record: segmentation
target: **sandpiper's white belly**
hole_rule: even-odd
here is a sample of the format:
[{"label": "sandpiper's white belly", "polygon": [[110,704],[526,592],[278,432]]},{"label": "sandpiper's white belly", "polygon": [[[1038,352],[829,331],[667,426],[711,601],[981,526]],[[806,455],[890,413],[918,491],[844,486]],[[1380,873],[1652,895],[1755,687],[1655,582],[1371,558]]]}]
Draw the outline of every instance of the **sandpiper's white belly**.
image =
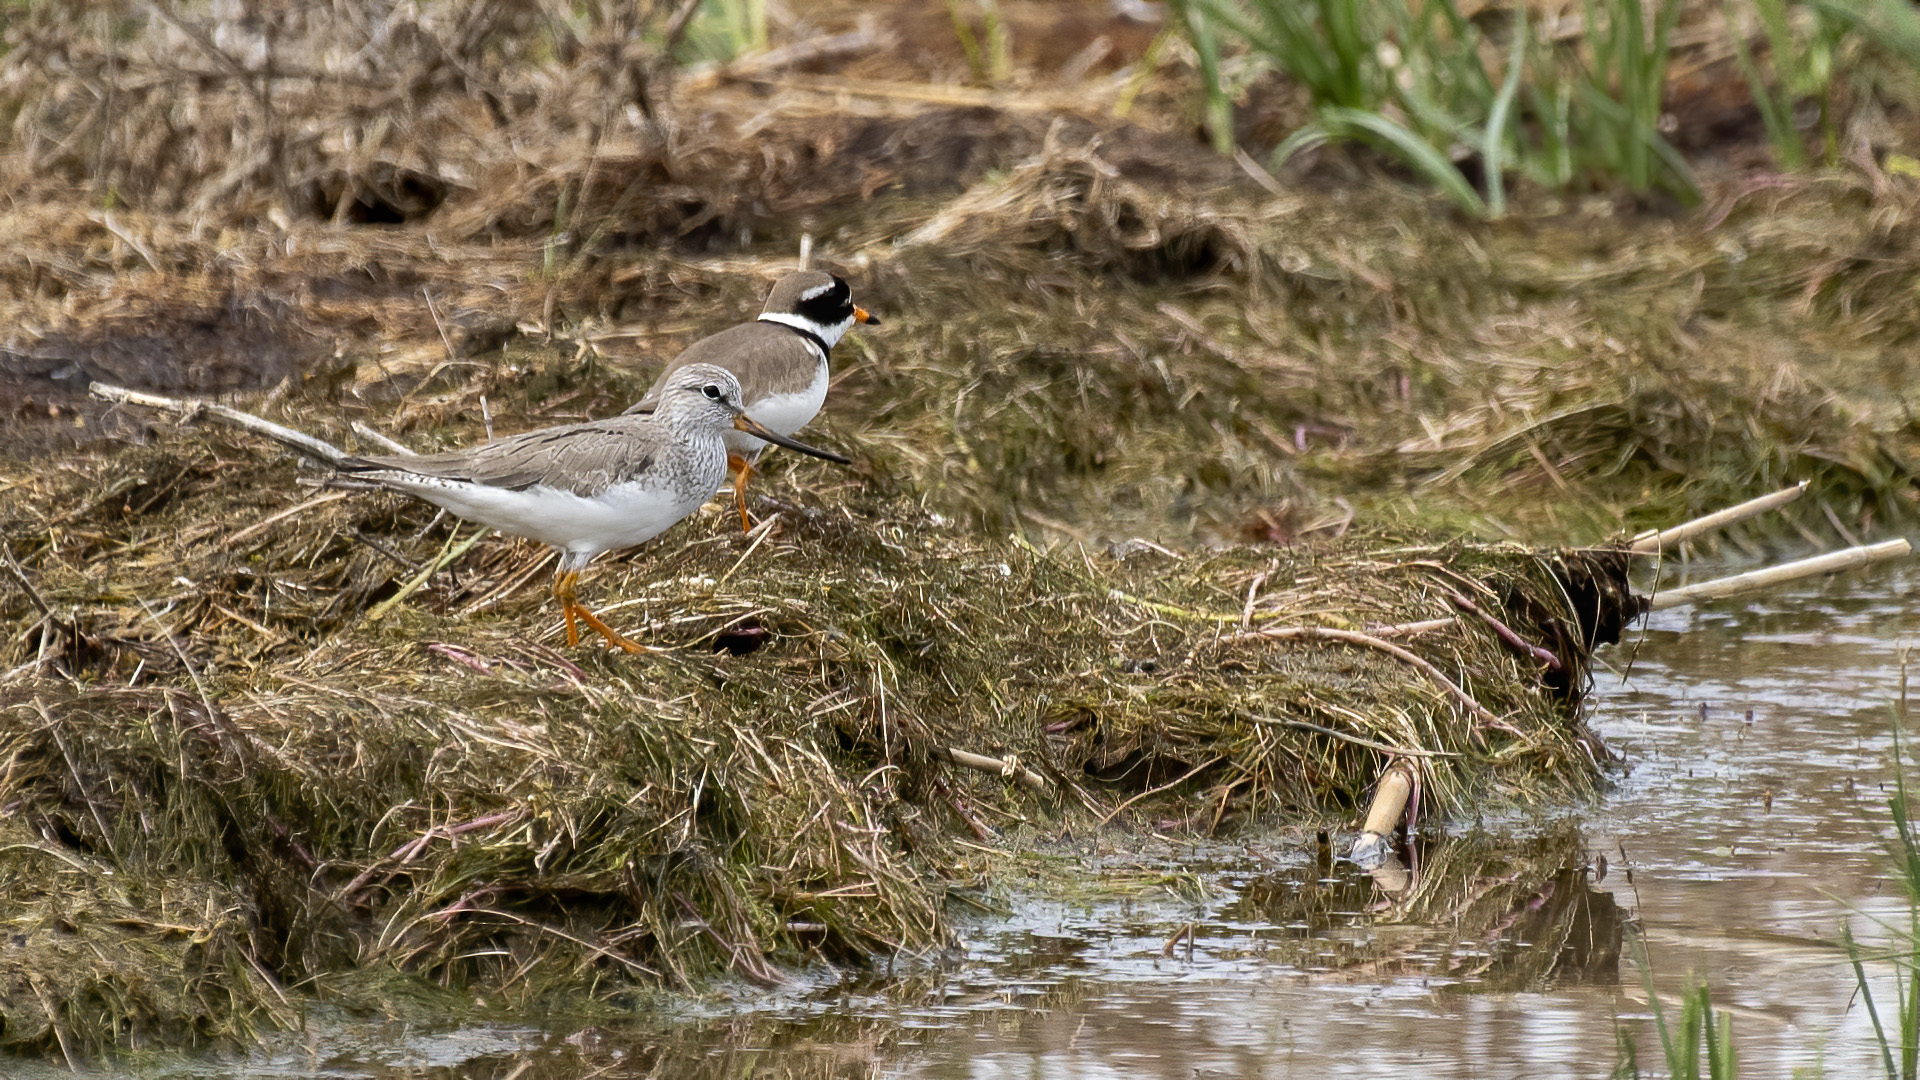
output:
[{"label": "sandpiper's white belly", "polygon": [[[770,395],[748,404],[746,411],[751,418],[782,435],[792,435],[814,418],[822,408],[828,390],[829,372],[827,364],[823,361],[816,366],[814,380],[804,389],[794,393]],[[768,444],[764,440],[730,428],[724,434],[728,450],[752,459]]]},{"label": "sandpiper's white belly", "polygon": [[410,492],[453,513],[510,534],[534,539],[564,550],[581,562],[603,551],[639,545],[696,511],[724,476],[724,466],[716,458],[711,480],[684,488],[663,482],[661,478],[623,483],[589,497],[542,485],[516,490],[428,477],[409,477],[389,481],[397,488]]}]

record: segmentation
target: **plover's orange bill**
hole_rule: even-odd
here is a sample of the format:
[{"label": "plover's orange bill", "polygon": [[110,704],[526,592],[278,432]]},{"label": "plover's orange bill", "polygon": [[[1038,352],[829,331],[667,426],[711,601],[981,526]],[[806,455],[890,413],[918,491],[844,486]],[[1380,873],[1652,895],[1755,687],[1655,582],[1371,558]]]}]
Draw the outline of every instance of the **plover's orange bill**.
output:
[{"label": "plover's orange bill", "polygon": [[[854,304],[846,281],[823,271],[799,271],[777,281],[756,321],[736,325],[694,343],[666,365],[653,387],[628,413],[644,413],[656,409],[663,386],[677,370],[695,363],[712,364],[730,370],[740,382],[746,415],[782,436],[790,436],[819,414],[829,385],[829,352],[855,323],[880,324],[879,318]],[[766,443],[778,441],[745,431],[726,435],[730,465],[735,471],[734,494],[743,529],[751,528],[745,497],[746,484]]]},{"label": "plover's orange bill", "polygon": [[569,646],[578,644],[577,618],[611,643],[632,653],[656,652],[615,632],[574,597],[579,571],[601,552],[642,544],[690,514],[706,501],[727,476],[728,438],[736,432],[844,465],[846,457],[799,442],[744,415],[741,387],[732,372],[712,364],[679,366],[658,388],[657,406],[648,412],[533,430],[474,447],[430,455],[349,458],[337,465],[350,484],[372,485],[417,496],[463,518],[556,547],[561,557],[553,592],[562,608]]}]

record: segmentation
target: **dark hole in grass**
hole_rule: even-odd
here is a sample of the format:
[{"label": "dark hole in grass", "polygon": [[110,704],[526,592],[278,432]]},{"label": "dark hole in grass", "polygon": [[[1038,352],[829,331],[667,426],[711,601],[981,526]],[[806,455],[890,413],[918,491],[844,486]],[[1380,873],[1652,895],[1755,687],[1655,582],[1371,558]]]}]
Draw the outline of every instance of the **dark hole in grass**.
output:
[{"label": "dark hole in grass", "polygon": [[755,651],[773,637],[773,631],[754,620],[749,620],[722,630],[713,636],[710,643],[711,651],[717,654],[724,651],[734,656],[745,656]]},{"label": "dark hole in grass", "polygon": [[84,633],[76,625],[49,619],[42,621],[36,635],[35,649],[40,653],[55,658],[68,674],[106,670],[114,656],[98,637]]},{"label": "dark hole in grass", "polygon": [[[1150,752],[1135,750],[1108,761],[1089,760],[1084,769],[1087,775],[1110,784],[1121,790],[1139,791],[1171,782],[1188,773],[1195,763]],[[1208,777],[1202,775],[1193,778],[1197,784],[1204,783]]]},{"label": "dark hole in grass", "polygon": [[434,176],[403,168],[388,168],[366,176],[352,176],[337,172],[308,181],[302,191],[308,213],[318,220],[341,220],[354,224],[389,225],[424,219],[445,203],[450,189],[446,182]]}]

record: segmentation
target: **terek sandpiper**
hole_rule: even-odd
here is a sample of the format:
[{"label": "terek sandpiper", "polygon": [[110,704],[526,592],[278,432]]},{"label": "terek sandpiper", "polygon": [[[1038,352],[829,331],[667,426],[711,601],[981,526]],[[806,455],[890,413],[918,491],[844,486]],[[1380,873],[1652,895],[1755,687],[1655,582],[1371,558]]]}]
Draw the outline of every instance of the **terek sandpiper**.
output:
[{"label": "terek sandpiper", "polygon": [[754,420],[744,412],[741,385],[732,372],[714,364],[680,365],[656,386],[656,407],[648,413],[532,430],[478,446],[430,455],[347,458],[336,467],[356,481],[416,496],[458,515],[507,533],[544,542],[560,550],[560,563],[552,593],[562,606],[569,646],[578,644],[577,619],[632,654],[653,651],[616,633],[574,597],[579,571],[601,552],[637,545],[666,530],[702,505],[727,476],[729,441],[736,432],[845,465],[850,459],[803,444]]},{"label": "terek sandpiper", "polygon": [[[747,414],[775,433],[790,436],[815,417],[821,409],[829,385],[829,351],[855,323],[879,324],[880,319],[853,303],[849,286],[842,278],[822,271],[798,271],[778,280],[756,321],[736,325],[694,343],[668,363],[648,393],[626,412],[643,414],[656,408],[673,374],[691,364],[712,364],[731,371],[741,384]],[[734,492],[743,530],[751,527],[744,493],[754,465],[768,440],[745,432],[725,432],[729,465],[735,470]]]}]

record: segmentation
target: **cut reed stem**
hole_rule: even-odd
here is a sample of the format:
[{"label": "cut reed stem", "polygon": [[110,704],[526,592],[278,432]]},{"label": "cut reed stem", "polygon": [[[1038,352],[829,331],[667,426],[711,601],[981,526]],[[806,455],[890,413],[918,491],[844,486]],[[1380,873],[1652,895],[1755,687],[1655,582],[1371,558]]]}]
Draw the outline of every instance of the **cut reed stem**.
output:
[{"label": "cut reed stem", "polygon": [[1659,593],[1652,597],[1650,610],[1659,611],[1707,600],[1720,599],[1775,586],[1812,576],[1852,569],[1906,556],[1911,553],[1911,545],[1904,538],[1859,546]]},{"label": "cut reed stem", "polygon": [[1646,532],[1636,536],[1627,549],[1638,555],[1651,555],[1674,547],[1708,532],[1785,505],[1799,498],[1807,489],[1807,480],[1797,485],[1741,503],[1667,529]]}]

